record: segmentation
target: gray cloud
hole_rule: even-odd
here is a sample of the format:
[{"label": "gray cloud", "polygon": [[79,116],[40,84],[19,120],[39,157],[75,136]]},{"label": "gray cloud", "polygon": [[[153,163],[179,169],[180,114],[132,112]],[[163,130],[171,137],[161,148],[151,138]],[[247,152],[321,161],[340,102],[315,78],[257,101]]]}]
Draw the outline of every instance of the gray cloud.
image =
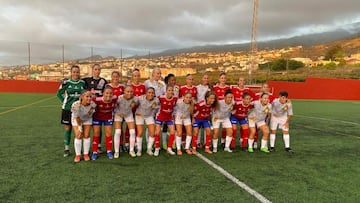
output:
[{"label": "gray cloud", "polygon": [[[140,0],[127,0],[117,1],[113,0],[95,1],[84,1],[80,0],[62,1],[51,0],[47,1],[34,0],[26,1],[2,0],[0,4],[0,25],[3,29],[0,33],[0,40],[41,42],[56,47],[62,44],[69,46],[79,45],[87,47],[91,46],[112,48],[116,53],[121,48],[131,50],[140,50],[146,53],[148,49],[155,51],[165,49],[210,44],[233,43],[239,43],[250,40],[253,6],[253,0],[228,0],[224,1],[212,0],[185,0],[179,1],[157,0],[146,1]],[[320,31],[324,29],[332,29],[347,23],[360,22],[360,0],[328,0],[324,1],[304,0],[300,1],[284,0],[260,0],[258,22],[258,40],[298,35]],[[0,48],[0,54],[6,52]],[[53,57],[59,57],[57,52]]]}]

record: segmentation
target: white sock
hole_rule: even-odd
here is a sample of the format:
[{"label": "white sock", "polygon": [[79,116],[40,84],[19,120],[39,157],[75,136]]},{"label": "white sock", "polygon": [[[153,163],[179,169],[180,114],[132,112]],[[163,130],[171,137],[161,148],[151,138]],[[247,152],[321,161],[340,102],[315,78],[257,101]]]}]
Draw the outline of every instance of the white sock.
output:
[{"label": "white sock", "polygon": [[274,134],[270,134],[270,147],[274,147],[275,143],[276,135]]},{"label": "white sock", "polygon": [[221,138],[221,142],[222,144],[225,143],[225,139]]},{"label": "white sock", "polygon": [[232,140],[232,137],[228,136],[226,136],[225,143],[225,148],[229,148]]},{"label": "white sock", "polygon": [[136,142],[137,150],[141,152],[142,150],[142,137],[136,137]]},{"label": "white sock", "polygon": [[193,137],[188,135],[186,136],[185,149],[189,149],[190,147],[191,142],[192,138]]},{"label": "white sock", "polygon": [[290,139],[289,134],[284,134],[283,137],[285,145],[285,148],[289,148],[290,146]]},{"label": "white sock", "polygon": [[91,139],[89,138],[83,138],[83,151],[84,149],[83,153],[85,154],[89,154]]},{"label": "white sock", "polygon": [[77,155],[81,155],[82,141],[81,139],[75,138],[74,141],[75,154]]},{"label": "white sock", "polygon": [[135,129],[129,129],[129,133],[130,135],[129,139],[130,145],[130,151],[134,151],[135,141],[136,137],[135,133]]},{"label": "white sock", "polygon": [[254,139],[248,139],[248,146],[249,148],[253,148]]},{"label": "white sock", "polygon": [[261,143],[261,148],[267,148],[267,140],[263,140],[262,138]]},{"label": "white sock", "polygon": [[176,136],[176,146],[177,150],[181,150],[182,137],[180,136]]},{"label": "white sock", "polygon": [[167,132],[162,132],[162,142],[163,144],[167,144]]},{"label": "white sock", "polygon": [[119,152],[119,148],[121,137],[121,129],[115,129],[114,138],[114,149],[117,154]]},{"label": "white sock", "polygon": [[150,141],[149,140],[149,133],[148,128],[146,128],[145,133],[146,142]]},{"label": "white sock", "polygon": [[218,143],[218,139],[212,139],[213,148],[216,148],[217,150]]},{"label": "white sock", "polygon": [[154,143],[154,137],[149,136],[147,144],[147,150],[152,150],[152,147]]}]

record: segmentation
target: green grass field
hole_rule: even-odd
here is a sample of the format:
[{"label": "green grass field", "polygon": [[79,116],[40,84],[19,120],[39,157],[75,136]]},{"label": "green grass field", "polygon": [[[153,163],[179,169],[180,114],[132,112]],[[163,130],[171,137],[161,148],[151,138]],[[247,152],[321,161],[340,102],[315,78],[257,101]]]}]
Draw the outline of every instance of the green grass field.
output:
[{"label": "green grass field", "polygon": [[[7,202],[136,202],[259,202],[256,198],[245,191],[196,156],[171,156],[162,151],[159,157],[150,157],[145,154],[141,157],[131,158],[126,154],[115,160],[109,160],[103,155],[96,161],[73,163],[74,156],[63,158],[63,128],[60,122],[60,104],[53,94],[28,94],[0,93],[0,202]],[[205,156],[272,202],[359,202],[360,195],[360,101],[317,101],[293,100],[295,115],[290,125],[291,146],[296,153],[290,155],[283,150],[282,134],[278,132],[275,152],[270,154],[256,152],[251,154],[240,151],[239,148],[232,154],[220,151],[216,154],[206,155],[200,151]]]}]

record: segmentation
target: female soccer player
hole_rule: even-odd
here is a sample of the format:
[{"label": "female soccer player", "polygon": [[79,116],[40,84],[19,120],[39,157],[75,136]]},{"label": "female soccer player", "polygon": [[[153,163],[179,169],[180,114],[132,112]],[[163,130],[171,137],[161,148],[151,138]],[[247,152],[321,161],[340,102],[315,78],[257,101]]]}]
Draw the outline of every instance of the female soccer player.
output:
[{"label": "female soccer player", "polygon": [[187,154],[192,154],[189,148],[190,148],[191,138],[192,138],[191,133],[192,130],[191,125],[191,117],[193,110],[194,106],[192,98],[192,92],[186,92],[182,98],[177,101],[175,109],[175,121],[176,129],[177,133],[176,140],[177,155],[182,155],[181,147],[183,130],[183,126],[185,127],[186,135],[185,149]]},{"label": "female soccer player", "polygon": [[245,87],[245,78],[241,77],[239,77],[238,81],[238,85],[236,86],[231,86],[231,90],[234,95],[234,98],[235,102],[240,101],[241,101],[245,92],[249,94],[253,100],[254,98],[255,100],[255,93],[249,89],[250,88]]},{"label": "female soccer player", "polygon": [[285,145],[285,150],[288,152],[292,152],[292,149],[290,147],[289,126],[289,123],[291,118],[293,115],[292,105],[290,101],[288,99],[288,93],[285,91],[280,91],[279,94],[279,98],[275,99],[272,103],[272,111],[270,125],[271,130],[270,139],[270,151],[274,151],[276,131],[278,126],[282,130],[283,134],[283,138]]},{"label": "female soccer player", "polygon": [[237,125],[240,124],[241,143],[242,149],[243,151],[247,151],[248,138],[249,134],[249,130],[248,119],[247,117],[250,110],[254,107],[253,103],[251,103],[252,98],[251,97],[247,92],[244,92],[242,96],[242,100],[238,101],[236,101],[234,105],[234,109],[230,118],[232,124],[233,132],[233,138],[231,142],[231,147],[234,148],[235,146],[236,137],[237,129]]},{"label": "female soccer player", "polygon": [[192,93],[193,101],[197,101],[197,90],[196,86],[193,85],[193,76],[191,74],[187,74],[186,77],[186,85],[181,86],[180,88],[179,97],[183,97],[184,96],[186,92],[190,92]]},{"label": "female soccer player", "polygon": [[145,85],[140,82],[140,70],[135,68],[132,73],[132,78],[131,85],[133,89],[133,95],[136,97],[138,97],[145,94],[146,92],[146,90]]},{"label": "female soccer player", "polygon": [[161,78],[161,72],[160,68],[154,68],[153,70],[151,79],[146,80],[144,83],[144,84],[146,88],[153,87],[155,90],[155,96],[158,97],[165,94],[165,84],[160,80]]},{"label": "female soccer player", "polygon": [[165,123],[167,124],[170,132],[167,151],[170,155],[175,155],[175,152],[172,151],[172,145],[174,141],[175,137],[175,132],[174,123],[173,112],[178,98],[173,96],[173,86],[168,85],[166,88],[166,94],[158,97],[160,102],[160,108],[156,116],[155,127],[155,149],[154,156],[158,156],[159,155],[160,147],[160,138],[161,126]]},{"label": "female soccer player", "polygon": [[146,90],[146,95],[143,95],[138,98],[139,105],[138,106],[135,113],[135,121],[137,129],[137,136],[136,140],[137,148],[137,156],[141,156],[142,144],[142,137],[144,126],[145,121],[146,125],[149,132],[149,139],[147,145],[147,153],[151,156],[153,155],[152,148],[153,143],[154,145],[155,123],[153,115],[154,110],[159,108],[159,102],[158,98],[155,97],[155,92],[154,88],[150,87]]},{"label": "female soccer player", "polygon": [[218,138],[218,134],[220,126],[221,123],[223,130],[224,128],[226,132],[226,136],[225,145],[224,151],[229,152],[233,152],[230,148],[230,143],[232,139],[232,126],[230,120],[230,115],[233,109],[234,102],[233,101],[233,95],[231,91],[232,90],[227,90],[224,96],[224,100],[218,101],[218,107],[214,109],[212,117],[212,124],[214,129],[213,140],[213,152],[215,153],[217,152]]},{"label": "female soccer player", "polygon": [[111,87],[113,91],[113,95],[117,96],[118,97],[123,94],[124,90],[124,85],[120,84],[120,72],[118,71],[113,71],[111,75],[111,83],[107,84],[107,85]]},{"label": "female soccer player", "polygon": [[117,98],[117,107],[115,111],[114,124],[115,129],[114,144],[114,148],[115,152],[114,157],[117,158],[119,157],[119,150],[120,138],[122,122],[125,120],[126,123],[129,129],[130,136],[129,143],[130,141],[129,155],[132,157],[136,157],[136,155],[134,149],[136,136],[134,118],[132,110],[138,103],[138,99],[133,94],[133,90],[132,86],[127,85],[124,90],[124,94]]},{"label": "female soccer player", "polygon": [[91,159],[95,161],[98,157],[98,144],[100,140],[100,133],[102,125],[106,126],[105,127],[106,145],[107,156],[109,159],[113,159],[112,148],[112,138],[113,116],[113,111],[116,106],[117,97],[113,94],[111,86],[106,86],[103,92],[103,97],[96,97],[92,99],[96,104],[96,108],[93,117],[93,130],[94,132],[92,146],[93,153]]},{"label": "female soccer player", "polygon": [[69,79],[63,80],[57,92],[57,96],[59,100],[63,103],[62,106],[62,115],[61,122],[64,126],[64,146],[65,148],[64,153],[64,157],[68,157],[70,154],[70,146],[69,148],[70,143],[72,126],[71,125],[71,107],[74,102],[78,100],[82,90],[85,89],[85,82],[82,80],[80,80],[80,67],[74,64],[71,68],[71,78]]},{"label": "female soccer player", "polygon": [[83,147],[83,157],[86,162],[90,160],[89,154],[90,144],[90,132],[92,125],[92,117],[95,110],[96,104],[91,100],[92,96],[91,92],[87,90],[83,90],[83,92],[81,93],[79,101],[73,102],[71,110],[72,114],[71,119],[72,125],[75,135],[74,144],[75,152],[76,156],[75,157],[74,162],[80,162],[81,154],[82,142],[84,142]]},{"label": "female soccer player", "polygon": [[[218,101],[224,100],[224,96],[226,92],[226,91],[230,89],[230,86],[226,84],[226,75],[223,71],[222,73],[220,73],[218,81],[219,83],[213,87],[213,90],[217,97]],[[222,130],[221,141],[221,142],[223,146],[225,142],[226,132],[225,130]]]},{"label": "female soccer player", "polygon": [[[200,84],[196,86],[197,90],[197,100],[200,101],[205,99],[205,94],[209,91],[211,91],[211,85],[209,83],[209,76],[206,74],[203,75],[203,76]],[[204,133],[203,131],[199,134],[197,142],[197,148],[202,148],[201,142],[201,138]],[[204,137],[204,143],[205,141],[205,135]]]},{"label": "female soccer player", "polygon": [[260,100],[255,101],[254,104],[254,109],[252,110],[248,116],[249,121],[250,133],[248,141],[248,150],[251,154],[253,151],[253,146],[256,127],[262,131],[262,135],[261,146],[260,151],[267,153],[269,153],[268,147],[267,146],[267,142],[269,133],[269,129],[267,124],[270,117],[271,109],[271,105],[269,102],[269,97],[268,93],[263,93],[260,98]]},{"label": "female soccer player", "polygon": [[211,138],[210,121],[210,115],[212,111],[218,104],[216,94],[213,92],[207,92],[205,96],[205,100],[200,101],[195,104],[193,118],[194,122],[193,123],[193,130],[192,145],[193,151],[192,149],[192,154],[196,154],[196,147],[197,137],[199,132],[199,128],[202,127],[204,128],[206,136],[205,148],[205,152],[211,154],[213,153],[210,149]]}]

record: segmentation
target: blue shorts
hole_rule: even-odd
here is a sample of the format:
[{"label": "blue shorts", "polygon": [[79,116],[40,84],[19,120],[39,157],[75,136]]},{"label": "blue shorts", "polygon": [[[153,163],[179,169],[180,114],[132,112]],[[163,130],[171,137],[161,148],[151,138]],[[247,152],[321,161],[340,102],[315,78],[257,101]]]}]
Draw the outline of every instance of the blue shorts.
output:
[{"label": "blue shorts", "polygon": [[113,121],[112,119],[110,120],[99,120],[95,118],[93,118],[93,120],[92,125],[97,126],[101,126],[103,124],[105,126],[111,126],[113,125]]},{"label": "blue shorts", "polygon": [[156,119],[155,124],[162,125],[164,124],[162,123],[164,123],[169,126],[170,125],[174,125],[174,121],[173,120],[171,121],[163,121],[157,120]]},{"label": "blue shorts", "polygon": [[248,124],[248,120],[247,118],[241,119],[238,118],[232,115],[231,116],[230,118],[231,124],[235,125],[240,124],[240,125],[247,124]]},{"label": "blue shorts", "polygon": [[202,127],[205,128],[210,128],[211,126],[210,121],[208,120],[203,120],[195,119],[193,126],[193,128],[198,128]]}]

